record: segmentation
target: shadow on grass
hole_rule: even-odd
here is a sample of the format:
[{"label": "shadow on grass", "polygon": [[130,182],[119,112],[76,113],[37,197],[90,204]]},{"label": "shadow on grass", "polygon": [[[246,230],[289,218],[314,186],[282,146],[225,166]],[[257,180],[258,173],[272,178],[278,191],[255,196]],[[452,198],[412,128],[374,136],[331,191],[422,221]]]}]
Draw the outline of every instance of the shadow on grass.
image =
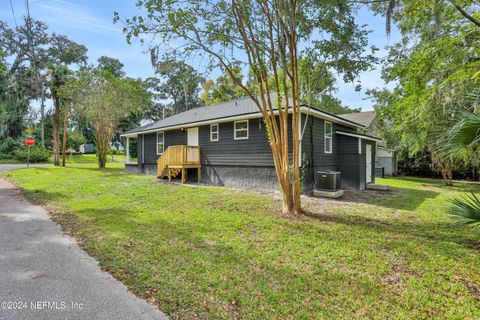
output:
[{"label": "shadow on grass", "polygon": [[407,210],[414,211],[427,200],[435,198],[441,193],[435,191],[401,187],[393,187],[388,191],[364,190],[360,191],[356,190],[346,190],[343,198],[339,200],[339,202],[354,203],[362,203],[376,205],[388,208],[400,210]]},{"label": "shadow on grass", "polygon": [[[473,250],[480,251],[480,240],[472,238],[472,233],[463,231],[466,227],[446,223],[442,221],[434,222],[419,221],[415,220],[411,222],[398,219],[377,219],[356,215],[321,214],[305,213],[311,218],[320,221],[343,225],[347,227],[346,231],[360,238],[367,238],[371,236],[371,232],[383,234],[384,241],[378,242],[378,248],[384,246],[385,242],[391,240],[395,242],[417,242],[419,246],[426,246],[440,254],[448,256],[456,256],[459,248],[447,244],[455,244]],[[81,216],[87,217],[96,226],[108,225],[109,229],[128,237],[140,237],[148,240],[148,234],[168,233],[168,237],[188,239],[203,246],[203,238],[202,233],[208,234],[213,231],[216,224],[213,220],[215,215],[206,214],[203,219],[194,218],[181,221],[171,221],[154,212],[149,213],[140,213],[135,210],[122,207],[113,207],[109,208],[86,208],[76,212]],[[284,230],[286,234],[294,235],[306,234],[310,235],[317,229],[306,221],[286,222],[282,220],[278,227]],[[251,225],[251,221],[246,218],[245,222],[233,221],[231,225],[228,221],[222,221],[226,233],[230,227],[238,231],[239,224],[245,223],[244,228],[256,227]],[[144,217],[144,214],[153,215],[153,217]],[[193,231],[197,229],[203,231],[199,233]],[[267,228],[266,233],[273,231]],[[328,232],[335,232],[335,228]],[[276,237],[270,239],[275,242]],[[279,234],[279,238],[284,237]],[[350,241],[355,241],[353,237]]]},{"label": "shadow on grass", "polygon": [[54,202],[59,200],[60,199],[67,199],[71,198],[68,194],[64,193],[56,192],[48,192],[44,190],[40,189],[34,189],[30,190],[22,189],[22,193],[24,193],[27,197],[28,198],[33,200],[42,202],[45,201],[50,201]]},{"label": "shadow on grass", "polygon": [[[305,215],[318,221],[343,224],[347,226],[377,233],[382,233],[387,234],[385,239],[392,238],[397,240],[399,236],[403,239],[412,241],[411,237],[417,238],[417,240],[427,240],[432,246],[436,246],[441,242],[451,242],[472,249],[480,251],[480,241],[472,239],[470,233],[464,234],[458,230],[467,227],[441,222],[407,222],[396,219],[375,219],[357,215],[347,215],[329,214],[325,213],[319,214],[305,211]],[[362,234],[360,230],[357,234]]]}]

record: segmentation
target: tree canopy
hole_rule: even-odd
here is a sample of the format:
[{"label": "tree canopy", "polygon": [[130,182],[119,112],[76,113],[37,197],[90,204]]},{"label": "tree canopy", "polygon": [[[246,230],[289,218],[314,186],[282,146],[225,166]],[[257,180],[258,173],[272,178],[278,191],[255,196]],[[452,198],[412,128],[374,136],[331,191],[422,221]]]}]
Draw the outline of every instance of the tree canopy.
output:
[{"label": "tree canopy", "polygon": [[110,143],[117,132],[120,121],[126,118],[148,104],[149,96],[142,81],[126,77],[120,77],[116,76],[109,70],[105,70],[101,64],[95,68],[84,68],[75,73],[73,77],[70,77],[60,89],[60,96],[70,101],[77,112],[82,115],[92,124],[97,149],[99,169],[105,168],[108,152],[110,147]]},{"label": "tree canopy", "polygon": [[[383,131],[391,146],[399,150],[404,150],[411,155],[426,151],[436,158],[436,143],[439,131],[444,131],[455,118],[459,110],[464,106],[465,98],[477,85],[472,77],[480,68],[480,49],[478,42],[480,26],[468,17],[468,12],[472,12],[472,19],[476,16],[474,8],[476,4],[472,1],[423,1],[400,0],[387,2],[375,2],[371,6],[375,13],[385,15],[388,30],[393,22],[402,32],[402,40],[389,47],[389,54],[383,62],[382,76],[385,81],[393,85],[393,89],[379,88],[370,92],[376,101],[375,107],[384,126],[389,129]],[[464,156],[457,152],[457,160]]]},{"label": "tree canopy", "polygon": [[[202,92],[200,98],[205,105],[210,105],[217,104],[223,102],[240,98],[245,96],[246,94],[242,87],[237,84],[227,72],[223,71],[221,76],[218,77],[214,80],[209,80],[205,81],[202,87]],[[242,71],[240,67],[235,67],[231,70],[239,80],[243,83],[244,81],[244,77]]]},{"label": "tree canopy", "polygon": [[147,118],[158,120],[164,117],[182,112],[203,105],[199,97],[200,86],[205,80],[194,68],[183,61],[180,61],[173,57],[165,56],[163,59],[155,61],[154,66],[155,72],[158,77],[153,77],[146,80],[156,102],[146,113]]}]

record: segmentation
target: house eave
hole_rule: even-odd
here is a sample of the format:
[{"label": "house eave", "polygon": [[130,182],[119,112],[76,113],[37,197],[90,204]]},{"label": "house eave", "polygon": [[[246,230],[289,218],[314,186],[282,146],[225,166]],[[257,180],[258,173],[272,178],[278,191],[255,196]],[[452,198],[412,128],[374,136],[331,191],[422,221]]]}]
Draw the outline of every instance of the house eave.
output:
[{"label": "house eave", "polygon": [[378,138],[370,136],[358,134],[341,131],[336,131],[335,130],[336,134],[347,136],[364,139],[364,140],[368,140],[378,142],[382,142],[382,140]]},{"label": "house eave", "polygon": [[[170,126],[145,130],[122,134],[121,137],[135,137],[140,134],[144,134],[170,130],[183,129],[217,123],[232,122],[230,121],[244,120],[257,118],[262,116],[261,112],[257,112],[253,113],[234,116],[193,122]],[[310,114],[319,118],[333,122],[339,124],[347,125],[347,126],[355,128],[366,128],[361,125],[321,111],[311,108],[307,106],[300,106],[300,112],[304,114]],[[278,115],[278,110],[274,112]],[[292,113],[292,110],[289,110],[289,113]]]}]

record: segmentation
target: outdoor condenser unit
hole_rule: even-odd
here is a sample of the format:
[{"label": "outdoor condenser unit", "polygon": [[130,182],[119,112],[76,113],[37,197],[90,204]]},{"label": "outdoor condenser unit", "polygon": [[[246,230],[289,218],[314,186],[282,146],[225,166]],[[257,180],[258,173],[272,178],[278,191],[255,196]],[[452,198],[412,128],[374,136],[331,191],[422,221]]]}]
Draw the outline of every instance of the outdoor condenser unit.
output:
[{"label": "outdoor condenser unit", "polygon": [[316,175],[316,187],[321,190],[334,191],[339,190],[341,187],[341,173],[339,172],[334,171],[330,171],[326,170],[328,171],[318,171]]}]

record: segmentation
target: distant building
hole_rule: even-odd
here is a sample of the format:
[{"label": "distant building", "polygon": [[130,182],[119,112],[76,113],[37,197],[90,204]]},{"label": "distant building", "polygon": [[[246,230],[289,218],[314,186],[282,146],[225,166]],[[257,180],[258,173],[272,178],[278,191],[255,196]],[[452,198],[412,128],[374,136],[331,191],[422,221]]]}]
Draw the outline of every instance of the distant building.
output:
[{"label": "distant building", "polygon": [[91,154],[96,152],[96,150],[95,145],[91,143],[86,143],[88,144],[82,144],[79,149],[80,153],[85,154]]}]

